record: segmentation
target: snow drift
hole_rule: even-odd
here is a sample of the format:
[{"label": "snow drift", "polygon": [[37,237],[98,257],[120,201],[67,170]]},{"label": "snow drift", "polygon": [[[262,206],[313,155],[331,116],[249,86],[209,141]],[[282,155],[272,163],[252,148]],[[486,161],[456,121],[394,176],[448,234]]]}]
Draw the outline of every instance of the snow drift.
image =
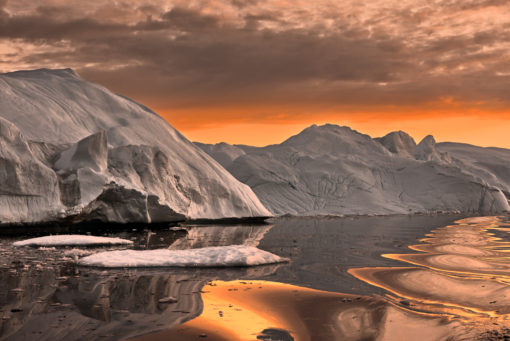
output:
[{"label": "snow drift", "polygon": [[185,138],[162,118],[147,108],[127,98],[114,94],[102,87],[83,80],[70,69],[60,70],[43,69],[0,74],[0,222],[7,223],[51,221],[71,217],[73,221],[140,222],[164,222],[194,218],[214,218],[266,216],[270,215],[249,187],[239,182],[215,161]]},{"label": "snow drift", "polygon": [[455,144],[437,144],[432,136],[428,136],[418,144],[405,132],[395,132],[381,138],[373,139],[349,128],[332,125],[318,126],[314,125],[280,144],[260,148],[243,146],[209,145],[197,144],[205,151],[222,163],[239,180],[249,185],[268,209],[275,214],[310,215],[379,214],[400,214],[436,212],[473,212],[487,213],[509,211],[510,151]]}]

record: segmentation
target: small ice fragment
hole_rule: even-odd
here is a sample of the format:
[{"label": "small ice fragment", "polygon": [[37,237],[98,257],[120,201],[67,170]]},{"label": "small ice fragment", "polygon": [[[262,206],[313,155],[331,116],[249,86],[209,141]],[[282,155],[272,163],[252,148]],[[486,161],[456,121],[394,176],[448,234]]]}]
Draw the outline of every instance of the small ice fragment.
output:
[{"label": "small ice fragment", "polygon": [[49,236],[41,237],[24,240],[13,243],[13,246],[46,246],[44,247],[53,246],[69,246],[78,245],[82,246],[89,245],[130,245],[134,243],[129,240],[118,238],[100,237],[96,236],[82,235],[51,235]]}]

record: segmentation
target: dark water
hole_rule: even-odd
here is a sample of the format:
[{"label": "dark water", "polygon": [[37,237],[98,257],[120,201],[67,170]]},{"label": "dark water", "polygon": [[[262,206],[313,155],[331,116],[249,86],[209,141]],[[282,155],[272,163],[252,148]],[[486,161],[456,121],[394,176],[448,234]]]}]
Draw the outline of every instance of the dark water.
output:
[{"label": "dark water", "polygon": [[[0,338],[10,340],[69,340],[122,339],[173,327],[198,316],[203,308],[200,294],[205,284],[212,280],[266,280],[337,292],[368,295],[383,294],[383,290],[359,280],[347,273],[347,269],[361,267],[406,266],[398,261],[380,257],[386,253],[409,252],[408,245],[414,244],[432,229],[448,225],[462,216],[398,216],[392,217],[329,218],[318,219],[304,218],[279,219],[267,225],[209,226],[187,226],[150,230],[143,226],[125,231],[111,231],[105,235],[134,240],[136,249],[167,248],[180,249],[237,244],[247,244],[291,259],[291,263],[248,268],[224,269],[173,269],[105,270],[77,267],[74,262],[76,256],[68,251],[72,248],[13,248],[11,242],[42,234],[24,230],[21,236],[0,236]],[[177,304],[161,303],[167,297],[177,298]],[[88,232],[97,236],[105,233]]]}]

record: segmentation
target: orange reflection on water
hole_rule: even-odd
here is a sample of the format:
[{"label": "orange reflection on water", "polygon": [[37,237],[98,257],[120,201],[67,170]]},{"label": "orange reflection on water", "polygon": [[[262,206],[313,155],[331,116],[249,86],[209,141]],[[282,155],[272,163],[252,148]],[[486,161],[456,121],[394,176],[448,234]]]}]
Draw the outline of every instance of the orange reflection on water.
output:
[{"label": "orange reflection on water", "polygon": [[232,335],[228,339],[243,340],[255,339],[260,332],[269,327],[281,329],[290,330],[292,324],[290,320],[292,316],[281,317],[274,311],[286,308],[279,305],[275,306],[269,311],[264,302],[273,299],[272,295],[277,295],[281,290],[279,283],[271,283],[272,291],[260,290],[269,283],[261,282],[242,282],[238,281],[226,282],[217,281],[208,284],[202,297],[204,301],[204,309],[201,316],[181,326],[176,330],[176,334],[197,330],[204,330],[209,334]]},{"label": "orange reflection on water", "polygon": [[397,303],[405,297],[407,305],[415,309],[436,313],[447,313],[454,319],[460,319],[465,322],[485,326],[495,323],[510,325],[510,267],[508,254],[510,243],[503,241],[494,235],[493,231],[510,232],[503,217],[479,217],[459,220],[455,224],[434,230],[421,240],[422,244],[410,246],[412,250],[422,252],[417,254],[385,254],[384,257],[414,265],[414,267],[361,268],[349,269],[349,273],[361,280],[382,288],[398,297],[388,296]]},{"label": "orange reflection on water", "polygon": [[300,341],[323,340],[405,340],[411,335],[422,335],[421,340],[431,340],[444,339],[454,334],[461,334],[465,332],[458,324],[449,321],[439,314],[431,315],[413,311],[394,305],[383,299],[322,291],[280,283],[264,281],[233,281],[229,282],[215,281],[204,287],[202,296],[203,302],[203,313],[198,317],[170,330],[138,338],[137,341],[186,340],[205,338],[209,340],[271,340],[268,335],[273,335],[272,340],[291,340]]},{"label": "orange reflection on water", "polygon": [[405,254],[387,254],[382,256],[413,265],[408,267],[372,267],[349,269],[349,273],[366,282],[384,289],[389,293],[384,298],[360,296],[322,291],[285,284],[266,281],[214,281],[204,286],[201,297],[203,306],[201,315],[175,328],[138,338],[137,341],[188,340],[204,338],[208,340],[329,340],[408,340],[413,337],[421,340],[476,339],[495,328],[510,327],[510,271],[509,258],[510,244],[497,237],[494,232],[506,233],[510,231],[504,218],[492,217],[461,219],[454,224],[434,230],[417,245],[413,245],[408,248],[421,253]]},{"label": "orange reflection on water", "polygon": [[336,298],[336,299],[349,297],[350,302],[354,299],[349,295],[336,294],[274,282],[262,281],[214,281],[205,286],[202,295],[204,306],[202,314],[198,317],[172,330],[162,333],[159,339],[153,334],[149,340],[187,340],[203,335],[207,335],[208,340],[257,340],[257,336],[263,331],[269,329],[280,330],[287,333],[297,340],[304,340],[311,339],[303,336],[309,334],[299,315],[299,305],[313,297],[314,300]]}]

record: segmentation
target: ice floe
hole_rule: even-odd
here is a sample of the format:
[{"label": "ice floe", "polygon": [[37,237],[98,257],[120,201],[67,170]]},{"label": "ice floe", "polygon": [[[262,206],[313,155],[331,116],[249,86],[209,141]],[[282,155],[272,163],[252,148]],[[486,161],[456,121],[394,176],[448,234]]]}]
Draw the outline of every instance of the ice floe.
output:
[{"label": "ice floe", "polygon": [[51,235],[49,236],[40,237],[14,242],[13,245],[18,247],[23,246],[46,246],[44,247],[53,246],[81,246],[104,245],[130,245],[134,243],[130,240],[118,238],[103,237],[84,235]]},{"label": "ice floe", "polygon": [[84,266],[92,266],[109,268],[132,267],[227,267],[250,266],[279,263],[289,261],[287,259],[254,247],[239,245],[230,245],[232,246],[210,247],[187,250],[171,250],[167,249],[145,250],[122,250],[102,252],[79,259],[78,264]]}]

